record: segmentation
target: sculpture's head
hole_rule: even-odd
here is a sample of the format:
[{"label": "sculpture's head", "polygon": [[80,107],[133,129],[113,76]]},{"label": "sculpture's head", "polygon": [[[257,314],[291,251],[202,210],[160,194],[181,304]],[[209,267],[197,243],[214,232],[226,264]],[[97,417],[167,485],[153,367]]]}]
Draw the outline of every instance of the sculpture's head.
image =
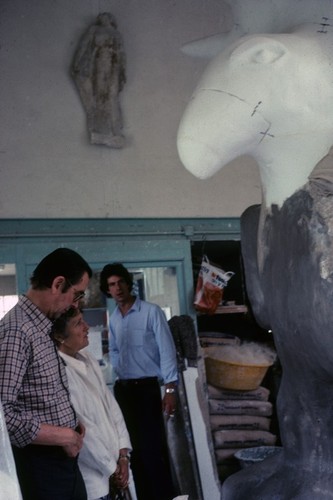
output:
[{"label": "sculpture's head", "polygon": [[117,28],[117,22],[115,16],[107,12],[102,12],[104,13],[99,14],[96,19],[96,24],[100,26],[108,27],[111,26],[115,28]]},{"label": "sculpture's head", "polygon": [[[243,154],[250,154],[263,166],[270,166],[274,157],[286,152],[290,157],[289,161],[292,166],[294,150],[306,159],[308,139],[311,135],[333,138],[333,34],[320,32],[318,25],[310,24],[296,28],[292,33],[255,35],[242,37],[212,59],[195,90],[180,123],[177,142],[180,159],[188,170],[201,179],[210,177],[230,161]],[[304,137],[304,144],[298,142]]]}]

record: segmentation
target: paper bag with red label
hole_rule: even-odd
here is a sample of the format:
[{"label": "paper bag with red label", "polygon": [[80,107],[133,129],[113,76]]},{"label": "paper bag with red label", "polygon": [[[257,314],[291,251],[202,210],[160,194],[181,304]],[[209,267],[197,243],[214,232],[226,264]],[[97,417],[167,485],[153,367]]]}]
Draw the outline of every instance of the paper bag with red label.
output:
[{"label": "paper bag with red label", "polygon": [[202,261],[197,283],[194,302],[194,306],[197,311],[206,313],[207,314],[213,314],[222,300],[223,295],[223,291],[231,277],[236,273],[232,272],[226,272],[222,269],[209,263],[207,256],[204,256]]}]

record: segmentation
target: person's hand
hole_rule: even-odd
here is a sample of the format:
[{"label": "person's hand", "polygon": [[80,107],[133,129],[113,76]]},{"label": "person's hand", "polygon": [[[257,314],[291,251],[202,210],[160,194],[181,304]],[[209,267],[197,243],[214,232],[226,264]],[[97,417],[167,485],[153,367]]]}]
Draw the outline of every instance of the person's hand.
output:
[{"label": "person's hand", "polygon": [[68,436],[67,438],[68,444],[64,445],[63,448],[65,452],[68,456],[73,458],[77,456],[81,449],[83,445],[83,441],[85,430],[84,425],[83,427],[81,423],[79,430],[82,429],[83,433],[82,434],[72,429],[66,429],[68,432]]},{"label": "person's hand", "polygon": [[83,423],[79,421],[78,425],[75,430],[84,438],[85,434],[85,427]]},{"label": "person's hand", "polygon": [[127,487],[128,486],[129,474],[129,464],[128,460],[119,460],[116,471],[110,477],[110,487],[111,489],[113,484],[115,486],[119,489],[123,489]]},{"label": "person's hand", "polygon": [[176,408],[176,394],[174,393],[165,393],[162,403],[163,407],[163,411],[167,418],[167,419],[175,417],[174,416],[174,415]]},{"label": "person's hand", "polygon": [[70,457],[76,457],[81,449],[83,444],[83,440],[85,433],[85,426],[81,423],[77,426],[76,430],[68,427],[64,427],[56,426],[44,423],[41,423],[39,431],[32,444],[41,445],[59,446],[64,449],[65,453]]}]

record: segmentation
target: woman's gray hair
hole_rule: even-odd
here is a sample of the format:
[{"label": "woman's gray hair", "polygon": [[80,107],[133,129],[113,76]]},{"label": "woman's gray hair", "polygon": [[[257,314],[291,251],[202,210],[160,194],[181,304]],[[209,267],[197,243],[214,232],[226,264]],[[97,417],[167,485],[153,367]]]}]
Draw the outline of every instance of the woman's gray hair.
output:
[{"label": "woman's gray hair", "polygon": [[64,313],[60,316],[54,321],[51,329],[50,336],[58,347],[62,342],[58,338],[64,339],[68,338],[69,335],[67,331],[66,331],[69,320],[76,316],[81,310],[78,308],[70,308]]}]

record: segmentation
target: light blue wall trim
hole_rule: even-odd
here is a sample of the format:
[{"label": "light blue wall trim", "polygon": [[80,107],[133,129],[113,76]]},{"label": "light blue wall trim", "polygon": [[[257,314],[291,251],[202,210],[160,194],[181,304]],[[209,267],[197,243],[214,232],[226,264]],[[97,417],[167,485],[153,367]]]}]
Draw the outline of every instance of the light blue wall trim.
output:
[{"label": "light blue wall trim", "polygon": [[26,238],[60,238],[75,236],[75,238],[86,238],[90,236],[97,238],[101,237],[120,238],[150,237],[154,239],[173,238],[183,238],[193,240],[200,240],[204,238],[208,240],[233,239],[239,239],[240,229],[239,218],[161,218],[157,219],[151,218],[143,219],[0,219],[0,239],[9,241]]}]

